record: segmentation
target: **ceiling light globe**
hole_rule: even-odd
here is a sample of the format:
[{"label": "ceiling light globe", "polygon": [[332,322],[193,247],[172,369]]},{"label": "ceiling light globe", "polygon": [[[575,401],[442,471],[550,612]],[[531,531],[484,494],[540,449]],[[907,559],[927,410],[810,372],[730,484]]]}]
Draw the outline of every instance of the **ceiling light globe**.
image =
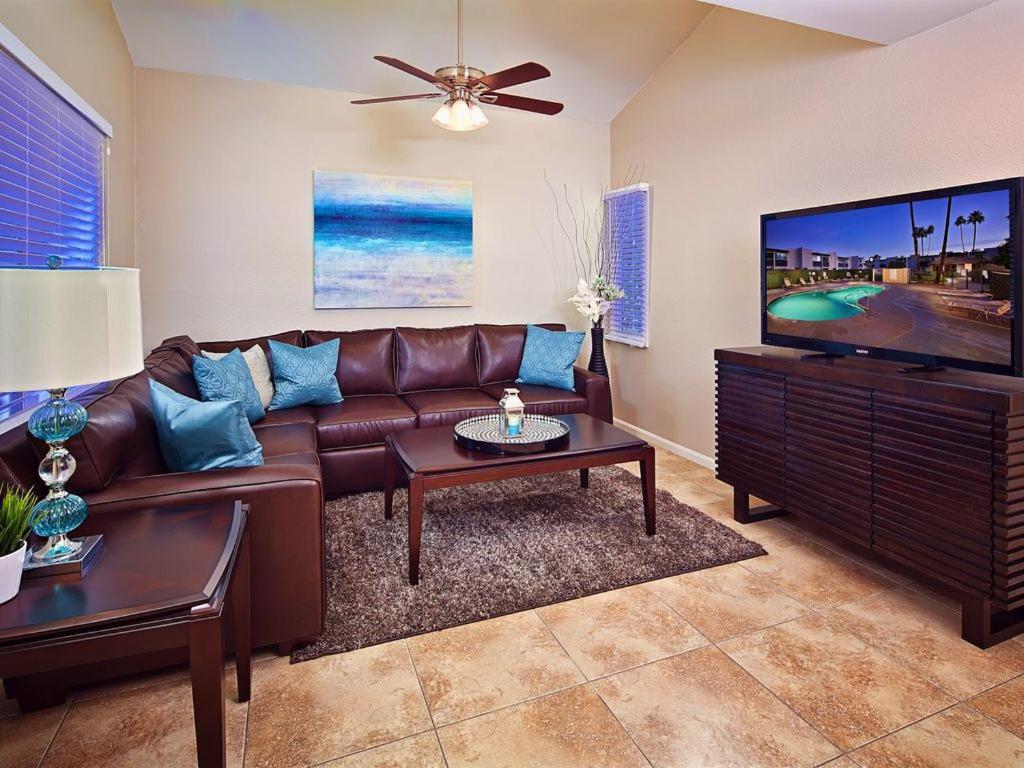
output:
[{"label": "ceiling light globe", "polygon": [[457,99],[452,103],[451,110],[451,116],[449,126],[450,129],[456,131],[465,131],[473,129],[472,122],[472,115],[470,107],[467,101],[463,99]]},{"label": "ceiling light globe", "polygon": [[472,129],[477,129],[487,125],[489,121],[484,112],[476,103],[471,103],[470,110]]},{"label": "ceiling light globe", "polygon": [[433,117],[432,120],[438,126],[448,129],[451,116],[451,108],[448,102],[445,102],[438,108]]}]

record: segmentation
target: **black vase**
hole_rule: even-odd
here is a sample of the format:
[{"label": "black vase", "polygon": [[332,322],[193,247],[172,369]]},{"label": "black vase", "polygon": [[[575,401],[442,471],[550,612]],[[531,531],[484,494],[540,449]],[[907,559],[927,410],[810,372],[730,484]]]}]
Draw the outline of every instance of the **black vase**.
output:
[{"label": "black vase", "polygon": [[592,342],[592,346],[590,359],[588,367],[588,371],[607,377],[608,371],[604,353],[604,327],[596,326],[591,327]]}]

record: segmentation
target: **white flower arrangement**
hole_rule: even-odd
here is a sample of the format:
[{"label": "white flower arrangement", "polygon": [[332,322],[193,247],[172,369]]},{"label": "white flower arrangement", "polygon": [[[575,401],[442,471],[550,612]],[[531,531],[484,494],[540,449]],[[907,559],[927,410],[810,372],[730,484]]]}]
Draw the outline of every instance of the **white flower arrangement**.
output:
[{"label": "white flower arrangement", "polygon": [[578,312],[587,318],[594,327],[600,327],[604,317],[614,302],[625,296],[625,292],[614,283],[599,275],[589,284],[582,277],[577,284],[577,293],[571,297],[567,301],[575,306]]}]

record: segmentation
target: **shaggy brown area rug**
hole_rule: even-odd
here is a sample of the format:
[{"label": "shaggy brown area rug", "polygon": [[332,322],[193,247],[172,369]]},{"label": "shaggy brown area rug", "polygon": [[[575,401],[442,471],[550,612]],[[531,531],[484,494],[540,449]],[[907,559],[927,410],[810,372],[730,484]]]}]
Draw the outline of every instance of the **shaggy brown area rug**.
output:
[{"label": "shaggy brown area rug", "polygon": [[427,492],[424,506],[420,585],[411,587],[407,581],[407,497],[404,491],[395,493],[395,516],[389,522],[383,518],[383,494],[375,491],[328,502],[326,510],[327,613],[324,632],[316,642],[293,653],[292,661],[301,661],[687,572],[766,554],[760,546],[662,490],[657,491],[657,535],[648,538],[644,531],[640,479],[619,467],[592,469],[589,489],[581,489],[576,471]]}]

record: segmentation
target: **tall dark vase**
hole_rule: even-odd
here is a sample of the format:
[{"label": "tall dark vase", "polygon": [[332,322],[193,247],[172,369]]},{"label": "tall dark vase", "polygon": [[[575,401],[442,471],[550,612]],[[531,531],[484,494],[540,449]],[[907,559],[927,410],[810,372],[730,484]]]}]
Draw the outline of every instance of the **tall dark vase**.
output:
[{"label": "tall dark vase", "polygon": [[596,326],[591,327],[592,345],[591,354],[588,369],[589,371],[607,377],[608,371],[604,353],[604,327]]}]

